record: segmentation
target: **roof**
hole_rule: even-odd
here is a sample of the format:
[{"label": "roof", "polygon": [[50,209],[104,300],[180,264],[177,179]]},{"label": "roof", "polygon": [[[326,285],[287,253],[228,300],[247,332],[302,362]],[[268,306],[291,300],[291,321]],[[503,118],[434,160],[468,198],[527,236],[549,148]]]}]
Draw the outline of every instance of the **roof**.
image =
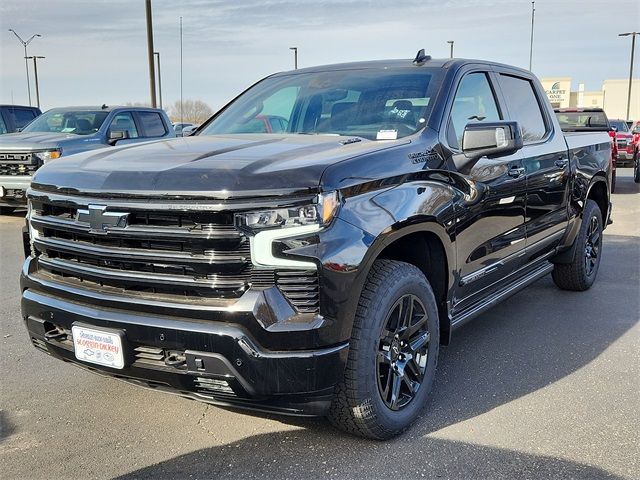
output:
[{"label": "roof", "polygon": [[367,61],[332,64],[316,66],[294,70],[284,71],[275,75],[285,75],[329,71],[365,69],[385,69],[408,68],[458,68],[464,65],[471,64],[481,64],[499,66],[521,71],[530,74],[529,71],[513,66],[491,61],[474,59],[448,58],[443,58],[435,59],[431,58],[417,65],[413,63],[413,59],[396,59]]},{"label": "roof", "polygon": [[0,103],[0,108],[21,108],[34,109],[38,109],[38,107],[33,106],[21,105],[1,104]]},{"label": "roof", "polygon": [[77,106],[59,107],[55,107],[49,110],[62,111],[102,111],[109,112],[120,109],[130,109],[156,111],[160,109],[155,108],[139,106],[128,106],[116,105],[112,106],[100,105],[98,106]]}]

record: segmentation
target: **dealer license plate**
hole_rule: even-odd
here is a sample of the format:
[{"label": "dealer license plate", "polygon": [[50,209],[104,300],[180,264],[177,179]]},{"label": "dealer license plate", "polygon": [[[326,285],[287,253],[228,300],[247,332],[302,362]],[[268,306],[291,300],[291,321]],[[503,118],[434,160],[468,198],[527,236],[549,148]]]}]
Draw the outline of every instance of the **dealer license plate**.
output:
[{"label": "dealer license plate", "polygon": [[75,355],[78,360],[109,367],[121,370],[124,366],[124,355],[122,345],[122,335],[118,333],[107,332],[74,325],[72,331]]}]

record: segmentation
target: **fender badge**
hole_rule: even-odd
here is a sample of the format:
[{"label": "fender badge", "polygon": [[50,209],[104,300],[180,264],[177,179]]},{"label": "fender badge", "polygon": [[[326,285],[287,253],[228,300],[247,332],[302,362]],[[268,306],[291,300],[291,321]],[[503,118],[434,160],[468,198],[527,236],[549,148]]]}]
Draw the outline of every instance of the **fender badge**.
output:
[{"label": "fender badge", "polygon": [[428,161],[435,160],[439,160],[440,158],[438,154],[432,149],[428,149],[423,152],[418,152],[408,153],[408,157],[413,164],[424,163]]}]

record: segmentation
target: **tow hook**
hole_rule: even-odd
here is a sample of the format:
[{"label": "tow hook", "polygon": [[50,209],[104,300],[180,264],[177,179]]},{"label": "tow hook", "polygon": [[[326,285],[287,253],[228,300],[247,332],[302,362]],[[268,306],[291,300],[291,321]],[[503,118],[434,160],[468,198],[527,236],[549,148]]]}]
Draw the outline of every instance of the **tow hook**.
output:
[{"label": "tow hook", "polygon": [[183,352],[171,352],[171,351],[167,353],[164,361],[167,366],[179,367],[186,364],[186,357]]},{"label": "tow hook", "polygon": [[65,331],[58,327],[54,327],[54,328],[46,332],[45,332],[44,336],[47,341],[62,341],[66,339],[67,338],[67,334]]}]

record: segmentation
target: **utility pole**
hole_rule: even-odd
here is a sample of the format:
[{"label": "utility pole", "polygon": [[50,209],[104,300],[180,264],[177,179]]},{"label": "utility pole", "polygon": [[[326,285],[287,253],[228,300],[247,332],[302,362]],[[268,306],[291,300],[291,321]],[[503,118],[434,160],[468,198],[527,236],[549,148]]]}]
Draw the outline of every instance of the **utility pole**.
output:
[{"label": "utility pole", "polygon": [[534,30],[535,8],[535,1],[532,1],[531,24],[530,48],[529,65],[529,71],[532,71],[532,60],[533,50],[534,34]]},{"label": "utility pole", "polygon": [[158,52],[154,52],[154,54],[157,60],[157,68],[158,82],[159,104],[160,109],[164,108],[163,107],[162,97],[161,76],[160,57],[160,53]]},{"label": "utility pole", "polygon": [[453,59],[454,57],[454,41],[452,40],[446,42],[450,45],[450,58]]},{"label": "utility pole", "polygon": [[627,107],[626,116],[625,120],[630,120],[630,110],[632,89],[633,75],[634,60],[635,46],[635,37],[640,34],[640,32],[629,32],[625,33],[619,34],[620,37],[631,36],[632,38],[631,56],[630,63],[630,70],[629,77],[628,92]]},{"label": "utility pole", "polygon": [[183,18],[181,15],[180,20],[180,122],[183,123],[183,29],[182,22]]},{"label": "utility pole", "polygon": [[154,60],[153,33],[152,23],[151,0],[145,0],[146,14],[147,40],[150,83],[150,89],[151,105],[154,109],[157,107],[156,100],[156,93]]},{"label": "utility pole", "polygon": [[27,47],[35,37],[41,37],[41,34],[35,34],[30,37],[26,42],[12,29],[7,30],[11,32],[18,38],[19,42],[23,45],[24,49],[25,67],[26,73],[28,94],[29,106],[31,106],[31,100],[30,83],[28,67],[28,60]]},{"label": "utility pole", "polygon": [[294,53],[294,69],[298,70],[298,47],[290,47],[289,49],[293,51]]},{"label": "utility pole", "polygon": [[47,57],[41,56],[31,56],[27,58],[29,59],[33,59],[34,72],[35,82],[36,95],[37,107],[40,108],[39,83],[38,78],[37,63],[37,59],[43,59]]}]

